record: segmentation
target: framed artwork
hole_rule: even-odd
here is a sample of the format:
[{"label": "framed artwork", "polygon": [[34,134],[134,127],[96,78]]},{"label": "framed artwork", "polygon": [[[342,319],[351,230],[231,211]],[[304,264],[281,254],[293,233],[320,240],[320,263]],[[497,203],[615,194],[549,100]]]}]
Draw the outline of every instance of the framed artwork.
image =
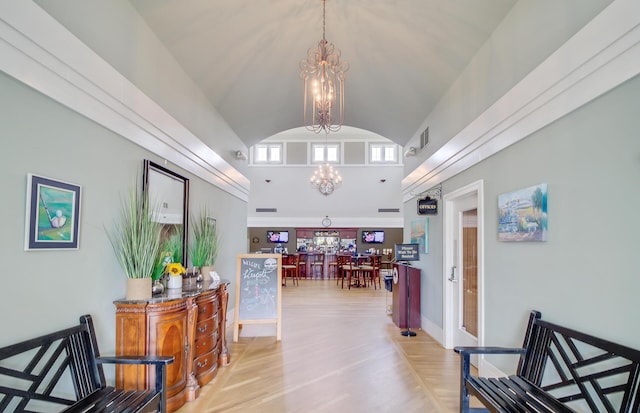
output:
[{"label": "framed artwork", "polygon": [[422,253],[428,253],[428,218],[422,218],[411,221],[410,234],[410,244],[419,244],[419,251]]},{"label": "framed artwork", "polygon": [[543,183],[530,187],[499,195],[498,200],[499,217],[498,222],[498,240],[510,242],[529,241],[539,242],[543,241],[547,241],[548,225],[547,218],[547,184]]},{"label": "framed artwork", "polygon": [[25,235],[25,250],[79,249],[79,231],[81,186],[31,174],[28,174],[27,183]]}]

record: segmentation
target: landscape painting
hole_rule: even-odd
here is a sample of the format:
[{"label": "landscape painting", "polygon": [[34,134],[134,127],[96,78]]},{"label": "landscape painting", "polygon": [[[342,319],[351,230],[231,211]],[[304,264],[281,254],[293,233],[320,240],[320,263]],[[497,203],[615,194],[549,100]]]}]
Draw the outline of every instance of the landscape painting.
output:
[{"label": "landscape painting", "polygon": [[498,241],[547,241],[548,228],[547,215],[547,184],[540,184],[534,186],[499,195],[498,200],[499,217],[498,226]]}]

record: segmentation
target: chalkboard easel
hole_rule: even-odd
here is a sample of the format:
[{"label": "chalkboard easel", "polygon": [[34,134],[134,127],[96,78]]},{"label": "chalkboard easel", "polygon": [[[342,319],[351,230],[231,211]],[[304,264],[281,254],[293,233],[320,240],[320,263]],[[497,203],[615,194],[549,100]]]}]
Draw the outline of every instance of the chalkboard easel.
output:
[{"label": "chalkboard easel", "polygon": [[237,270],[236,295],[233,342],[238,342],[240,326],[246,324],[259,324],[276,323],[276,340],[281,341],[281,297],[282,275],[282,254],[239,254],[237,260]]}]

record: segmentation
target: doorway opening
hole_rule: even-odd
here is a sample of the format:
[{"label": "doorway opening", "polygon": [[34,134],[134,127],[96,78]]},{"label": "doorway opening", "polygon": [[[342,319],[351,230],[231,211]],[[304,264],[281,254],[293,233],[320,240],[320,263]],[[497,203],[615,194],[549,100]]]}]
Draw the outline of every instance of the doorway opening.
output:
[{"label": "doorway opening", "polygon": [[444,203],[444,282],[444,320],[443,325],[445,348],[451,348],[458,346],[475,346],[484,344],[484,299],[483,242],[484,236],[483,181],[480,180],[447,194],[443,197]]}]

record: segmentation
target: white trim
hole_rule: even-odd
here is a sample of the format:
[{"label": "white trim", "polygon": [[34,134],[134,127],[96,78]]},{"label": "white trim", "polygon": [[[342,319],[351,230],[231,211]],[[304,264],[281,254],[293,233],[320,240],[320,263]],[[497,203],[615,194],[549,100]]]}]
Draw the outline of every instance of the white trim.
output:
[{"label": "white trim", "polygon": [[[404,222],[402,209],[400,213],[392,213],[399,216],[386,218],[370,217],[331,217],[332,223],[331,228],[356,228],[365,227],[388,228],[404,228]],[[247,221],[247,227],[315,227],[322,228],[321,222],[324,216],[308,217],[275,217],[248,216]]]},{"label": "white trim", "polygon": [[403,202],[407,202],[428,189],[446,180],[529,135],[576,109],[640,73],[640,3],[636,0],[615,0],[611,4],[547,59],[496,102],[402,180]]},{"label": "white trim", "polygon": [[446,194],[443,198],[444,207],[443,218],[444,225],[443,250],[443,271],[442,275],[443,283],[443,346],[449,349],[454,347],[453,336],[453,317],[452,298],[453,292],[452,283],[448,281],[449,269],[453,262],[452,248],[448,245],[454,237],[453,230],[453,220],[457,217],[452,212],[456,199],[475,193],[477,198],[478,230],[478,255],[477,259],[478,273],[478,333],[477,338],[479,347],[485,344],[485,314],[484,283],[485,279],[484,256],[484,220],[484,180],[479,180]]},{"label": "white trim", "polygon": [[250,181],[140,90],[39,7],[31,1],[0,2],[0,69],[17,80],[159,156],[175,164],[240,199],[248,202]]},{"label": "white trim", "polygon": [[491,363],[487,361],[485,357],[479,357],[478,362],[478,376],[483,377],[504,377],[508,376],[508,374],[499,369]]},{"label": "white trim", "polygon": [[443,329],[424,316],[421,316],[421,321],[422,329],[441,345],[444,347],[444,333]]}]

